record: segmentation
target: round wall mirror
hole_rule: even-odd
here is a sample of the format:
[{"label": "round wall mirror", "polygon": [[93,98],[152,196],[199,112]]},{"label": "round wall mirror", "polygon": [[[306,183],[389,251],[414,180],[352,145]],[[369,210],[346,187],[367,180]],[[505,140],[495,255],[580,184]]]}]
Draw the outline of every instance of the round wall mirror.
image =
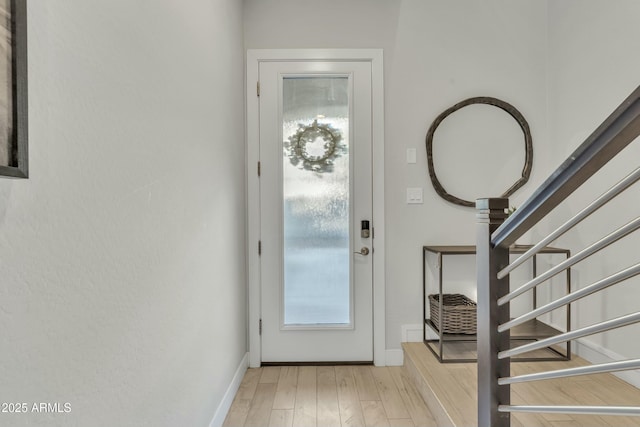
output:
[{"label": "round wall mirror", "polygon": [[474,207],[476,198],[493,197],[508,197],[527,182],[531,173],[533,153],[531,133],[527,122],[521,113],[513,106],[496,98],[486,97],[475,97],[460,102],[441,113],[434,121],[428,131],[426,139],[427,158],[430,178],[436,192],[447,201],[463,206]]}]

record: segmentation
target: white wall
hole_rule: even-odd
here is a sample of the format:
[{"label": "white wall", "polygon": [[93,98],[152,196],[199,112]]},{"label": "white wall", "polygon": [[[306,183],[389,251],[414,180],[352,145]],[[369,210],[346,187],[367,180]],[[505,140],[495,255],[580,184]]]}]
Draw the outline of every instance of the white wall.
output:
[{"label": "white wall", "polygon": [[[426,244],[473,244],[475,240],[475,214],[473,209],[452,205],[437,196],[429,180],[426,163],[425,136],[431,123],[440,112],[457,102],[472,96],[493,96],[509,102],[521,111],[530,124],[534,142],[534,164],[531,181],[514,196],[514,204],[520,203],[523,197],[534,189],[550,171],[546,159],[549,150],[546,134],[546,3],[532,0],[520,1],[493,0],[480,2],[441,0],[380,0],[324,1],[321,8],[315,0],[246,0],[245,5],[245,47],[253,48],[384,48],[385,64],[385,125],[387,252],[387,349],[400,349],[401,325],[421,323],[422,307],[420,300],[422,276],[421,247]],[[406,187],[424,187],[424,205],[406,205]],[[405,161],[406,148],[418,149],[418,163],[409,165]],[[465,160],[463,166],[474,167],[474,160]],[[453,146],[448,154],[456,154]]]},{"label": "white wall", "polygon": [[[557,165],[592,132],[640,83],[640,59],[636,53],[640,50],[640,27],[636,24],[640,12],[640,3],[634,0],[622,0],[614,2],[603,0],[566,0],[549,2],[549,124],[554,157]],[[637,217],[640,188],[637,184],[623,196],[595,214],[558,243],[572,248],[575,252],[598,240],[613,229]],[[590,297],[577,304],[574,319],[576,326],[582,326],[637,311],[640,297],[640,280],[635,279],[611,289]],[[576,213],[589,202],[638,166],[640,155],[640,140],[636,140],[616,159],[562,205],[560,212],[547,222],[556,223]],[[574,271],[574,288],[580,288],[638,262],[639,235],[636,233],[580,264]],[[601,335],[596,335],[584,340],[586,344],[613,357],[640,357],[640,348],[637,339],[628,338],[640,334],[640,327],[636,326]],[[635,379],[635,384],[640,384],[640,372]]]},{"label": "white wall", "polygon": [[244,247],[244,180],[242,2],[231,0],[149,1],[110,0],[29,1],[30,180],[0,180],[0,402],[70,402],[71,414],[0,414],[0,425],[159,426],[208,426],[246,351]]}]

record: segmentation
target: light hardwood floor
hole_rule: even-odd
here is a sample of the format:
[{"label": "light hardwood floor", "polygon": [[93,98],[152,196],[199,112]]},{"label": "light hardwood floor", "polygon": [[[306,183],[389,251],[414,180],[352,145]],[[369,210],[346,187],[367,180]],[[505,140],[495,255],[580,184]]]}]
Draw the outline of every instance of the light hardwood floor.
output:
[{"label": "light hardwood floor", "polygon": [[341,366],[289,366],[283,367],[264,367],[247,371],[225,421],[224,427],[348,427],[368,426],[405,427],[430,427],[438,425],[403,367]]},{"label": "light hardwood floor", "polygon": [[[440,364],[422,343],[404,343],[405,367],[337,366],[266,367],[247,371],[225,421],[224,427],[306,427],[355,427],[381,426],[394,427],[477,426],[476,363]],[[640,406],[640,390],[607,373],[588,376],[513,385],[512,390],[512,404],[581,405],[601,405],[610,404]],[[625,417],[548,414],[513,414],[512,422],[513,427],[640,426],[640,417]],[[578,357],[569,362],[514,363],[511,368],[514,375],[586,365],[586,361]]]},{"label": "light hardwood floor", "polygon": [[[473,363],[451,364],[441,364],[422,343],[403,343],[405,369],[411,377],[416,380],[417,388],[434,412],[440,426],[477,426],[477,365]],[[609,405],[636,406],[640,405],[640,390],[610,374],[599,374],[518,384],[511,386],[511,404],[518,405]],[[640,417],[596,416],[591,415],[537,414],[518,413],[512,415],[511,426],[516,427],[563,427],[586,426],[610,427],[625,426],[640,426]],[[574,356],[572,360],[567,362],[519,362],[511,364],[512,376],[587,365],[587,360]]]}]

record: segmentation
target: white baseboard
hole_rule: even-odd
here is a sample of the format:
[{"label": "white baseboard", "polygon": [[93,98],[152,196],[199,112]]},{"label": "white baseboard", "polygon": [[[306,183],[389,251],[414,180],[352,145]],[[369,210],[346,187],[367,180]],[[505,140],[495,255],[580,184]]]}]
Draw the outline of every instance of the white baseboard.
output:
[{"label": "white baseboard", "polygon": [[386,366],[403,366],[404,362],[404,354],[402,349],[386,349]]},{"label": "white baseboard", "polygon": [[[401,325],[401,342],[423,342],[423,332],[422,325],[418,324]],[[404,363],[404,355],[402,349],[386,349],[386,366],[402,366]],[[430,330],[427,330],[428,338],[437,338],[435,332],[433,337],[429,334]]]},{"label": "white baseboard", "polygon": [[[627,358],[619,354],[587,340],[582,339],[574,342],[575,347],[574,352],[579,356],[594,364],[625,360]],[[640,389],[640,370],[635,370],[612,373],[624,381]]]},{"label": "white baseboard", "polygon": [[409,324],[407,325],[401,325],[401,342],[422,342],[422,326],[419,324]]},{"label": "white baseboard", "polygon": [[[423,342],[423,326],[419,324],[410,324],[406,325],[401,325],[401,342]],[[427,328],[426,333],[428,339],[438,339],[437,333],[430,328]]]},{"label": "white baseboard", "polygon": [[222,426],[243,378],[246,371],[249,365],[249,353],[246,353],[242,359],[228,388],[223,398],[218,407],[212,420],[209,425],[209,427],[222,427]]},{"label": "white baseboard", "polygon": [[[420,324],[401,325],[401,342],[422,342],[423,338],[422,337],[423,330]],[[402,349],[387,349],[385,354],[386,358],[386,366],[403,366],[404,362],[404,353]]]}]

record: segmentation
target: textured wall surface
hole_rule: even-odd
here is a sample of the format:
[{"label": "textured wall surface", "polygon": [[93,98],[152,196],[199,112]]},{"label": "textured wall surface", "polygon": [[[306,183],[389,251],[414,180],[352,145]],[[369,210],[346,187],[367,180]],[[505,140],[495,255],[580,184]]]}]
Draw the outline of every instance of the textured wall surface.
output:
[{"label": "textured wall surface", "polygon": [[70,403],[71,413],[0,414],[0,426],[207,426],[246,351],[246,306],[244,262],[244,172],[242,9],[239,0],[139,0],[67,0],[63,1],[31,0],[29,4],[30,180],[0,180],[0,402]]}]

